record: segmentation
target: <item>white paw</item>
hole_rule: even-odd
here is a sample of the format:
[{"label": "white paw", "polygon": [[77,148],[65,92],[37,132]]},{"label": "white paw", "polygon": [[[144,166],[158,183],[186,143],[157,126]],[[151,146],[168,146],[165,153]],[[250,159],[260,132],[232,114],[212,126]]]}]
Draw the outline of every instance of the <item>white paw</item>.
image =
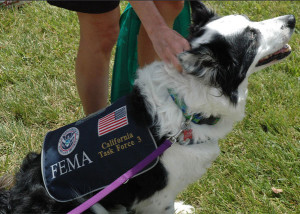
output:
[{"label": "white paw", "polygon": [[174,206],[175,210],[175,213],[178,214],[193,214],[195,213],[195,209],[194,207],[190,205],[185,205],[183,202],[179,201],[181,202],[175,202]]}]

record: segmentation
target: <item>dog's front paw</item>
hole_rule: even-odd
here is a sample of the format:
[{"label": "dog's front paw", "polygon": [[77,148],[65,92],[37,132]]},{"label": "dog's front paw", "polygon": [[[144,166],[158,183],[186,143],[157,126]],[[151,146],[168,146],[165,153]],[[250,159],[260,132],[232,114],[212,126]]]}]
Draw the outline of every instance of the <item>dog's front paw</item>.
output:
[{"label": "dog's front paw", "polygon": [[181,202],[175,202],[174,206],[175,210],[175,213],[178,214],[193,214],[195,213],[195,209],[194,207],[190,205],[185,205],[183,202],[179,201]]}]

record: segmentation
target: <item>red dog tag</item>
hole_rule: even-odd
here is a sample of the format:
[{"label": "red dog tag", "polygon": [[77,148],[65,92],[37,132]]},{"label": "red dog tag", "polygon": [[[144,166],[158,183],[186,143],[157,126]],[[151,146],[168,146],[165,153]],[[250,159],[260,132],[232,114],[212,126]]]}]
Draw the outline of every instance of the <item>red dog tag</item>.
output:
[{"label": "red dog tag", "polygon": [[192,129],[187,129],[183,131],[184,137],[184,141],[186,141],[188,139],[192,139],[193,137],[192,133]]}]

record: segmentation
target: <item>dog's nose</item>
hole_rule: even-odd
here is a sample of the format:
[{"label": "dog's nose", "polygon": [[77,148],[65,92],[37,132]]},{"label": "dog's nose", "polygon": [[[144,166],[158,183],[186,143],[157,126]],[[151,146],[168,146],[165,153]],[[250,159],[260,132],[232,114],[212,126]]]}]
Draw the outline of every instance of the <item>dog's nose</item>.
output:
[{"label": "dog's nose", "polygon": [[292,29],[296,26],[295,25],[296,21],[294,15],[289,15],[288,18],[287,23],[287,27],[288,27]]}]

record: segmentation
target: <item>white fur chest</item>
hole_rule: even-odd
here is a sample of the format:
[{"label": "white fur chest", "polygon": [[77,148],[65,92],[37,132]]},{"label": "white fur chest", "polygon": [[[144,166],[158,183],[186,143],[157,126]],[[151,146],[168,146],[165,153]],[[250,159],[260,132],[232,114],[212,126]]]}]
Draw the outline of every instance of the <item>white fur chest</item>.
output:
[{"label": "white fur chest", "polygon": [[[146,214],[159,213],[169,214],[180,213],[194,213],[192,206],[181,206],[180,210],[176,206],[176,202],[174,208],[174,201],[178,193],[180,192],[190,184],[200,178],[206,171],[206,170],[217,157],[219,153],[219,148],[217,143],[209,142],[206,143],[198,144],[187,146],[182,146],[178,144],[174,144],[167,150],[166,150],[161,158],[161,161],[166,169],[168,174],[167,177],[167,186],[161,190],[157,192],[151,197],[138,203],[133,205],[133,209],[135,209],[137,213],[141,212]],[[165,209],[169,207],[171,209]]]},{"label": "white fur chest", "polygon": [[188,185],[193,182],[197,180],[205,173],[207,168],[209,168],[213,161],[216,159],[220,152],[219,148],[218,143],[209,142],[205,143],[197,144],[187,146],[183,146],[175,144],[164,153],[161,160],[168,173],[168,184],[166,188],[175,195],[176,195],[181,191]]}]

